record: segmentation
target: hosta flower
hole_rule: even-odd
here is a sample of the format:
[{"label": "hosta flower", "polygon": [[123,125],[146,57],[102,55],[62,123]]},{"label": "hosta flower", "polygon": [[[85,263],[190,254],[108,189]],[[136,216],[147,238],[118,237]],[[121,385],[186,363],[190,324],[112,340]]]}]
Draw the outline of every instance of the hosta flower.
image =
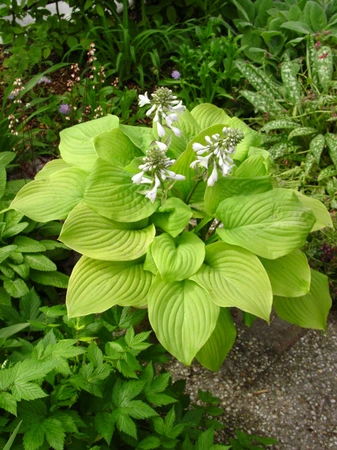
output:
[{"label": "hosta flower", "polygon": [[165,125],[172,130],[175,135],[179,137],[181,136],[181,130],[173,126],[172,123],[178,120],[178,113],[182,113],[185,109],[181,101],[177,100],[176,96],[172,95],[172,91],[165,87],[161,87],[152,94],[150,99],[147,92],[143,95],[139,95],[139,106],[142,107],[146,105],[151,105],[151,108],[146,113],[147,116],[154,114],[153,120],[157,125],[157,129],[159,137],[163,137],[166,133],[164,126]]},{"label": "hosta flower", "polygon": [[[222,130],[222,135],[218,134],[218,133],[211,136],[205,136],[206,145],[196,142],[191,145],[196,154],[197,159],[191,163],[190,168],[201,168],[203,173],[204,179],[208,178],[207,183],[208,186],[214,186],[218,179],[218,171],[220,170],[223,176],[229,175],[235,165],[233,160],[230,155],[234,153],[238,143],[243,139],[244,135],[241,130],[224,127]],[[210,167],[212,170],[210,176],[208,176]]]},{"label": "hosta flower", "polygon": [[145,191],[145,196],[150,199],[151,202],[154,202],[157,196],[157,192],[159,187],[165,190],[165,182],[183,180],[186,178],[168,169],[168,168],[173,165],[175,161],[167,157],[166,154],[168,147],[164,142],[156,141],[154,145],[146,152],[146,155],[143,159],[143,163],[138,167],[141,171],[132,177],[132,181],[136,184],[149,184],[151,185],[149,190]]}]

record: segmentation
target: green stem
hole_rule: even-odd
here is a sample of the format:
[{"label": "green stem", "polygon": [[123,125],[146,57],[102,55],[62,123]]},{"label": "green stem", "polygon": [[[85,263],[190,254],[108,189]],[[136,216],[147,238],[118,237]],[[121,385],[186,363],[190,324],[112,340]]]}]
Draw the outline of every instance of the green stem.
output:
[{"label": "green stem", "polygon": [[186,199],[185,203],[188,204],[197,187],[201,180],[199,179],[195,184],[188,195]]}]

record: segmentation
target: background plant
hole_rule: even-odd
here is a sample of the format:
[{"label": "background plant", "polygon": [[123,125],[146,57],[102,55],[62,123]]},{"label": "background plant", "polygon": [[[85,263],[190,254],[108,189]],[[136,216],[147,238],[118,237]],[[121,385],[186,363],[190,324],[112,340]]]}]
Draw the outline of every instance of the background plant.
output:
[{"label": "background plant", "polygon": [[264,86],[268,86],[268,92],[258,92],[250,90],[242,90],[241,95],[251,102],[257,114],[256,121],[262,126],[260,130],[267,133],[265,141],[265,145],[272,156],[277,162],[286,163],[280,175],[284,181],[305,192],[309,192],[323,200],[329,194],[332,209],[336,207],[335,193],[337,185],[336,181],[337,167],[335,134],[336,112],[334,70],[334,54],[333,49],[310,37],[307,42],[307,56],[305,60],[298,60],[290,61],[286,54],[281,67],[282,84],[278,83],[260,69],[242,61],[237,63],[239,68],[254,88],[258,91]]}]

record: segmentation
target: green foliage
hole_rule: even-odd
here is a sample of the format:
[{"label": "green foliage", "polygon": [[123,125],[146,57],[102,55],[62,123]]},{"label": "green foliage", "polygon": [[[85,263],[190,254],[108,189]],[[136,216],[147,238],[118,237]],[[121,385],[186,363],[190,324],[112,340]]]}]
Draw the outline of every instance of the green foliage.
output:
[{"label": "green foliage", "polygon": [[54,287],[66,288],[68,283],[68,277],[58,271],[56,264],[46,255],[56,256],[55,251],[61,256],[67,255],[67,248],[64,244],[48,239],[35,240],[34,235],[43,236],[45,230],[43,224],[38,224],[26,218],[22,214],[6,209],[16,193],[10,190],[10,181],[6,187],[6,165],[15,158],[14,153],[4,151],[1,155],[0,170],[0,202],[2,211],[0,215],[0,240],[1,244],[0,251],[0,278],[3,282],[2,295],[2,303],[6,304],[11,297],[20,298],[27,294],[32,286],[32,281],[43,286],[48,285],[50,292],[56,294]]},{"label": "green foliage", "polygon": [[337,35],[336,21],[337,7],[335,0],[324,1],[320,0],[307,1],[303,0],[285,1],[265,0],[254,1],[250,0],[239,1],[235,0],[230,1],[236,8],[238,17],[233,18],[234,25],[241,35],[241,44],[247,57],[254,62],[271,66],[275,66],[285,51],[291,58],[299,57],[305,52],[306,38],[314,33],[320,41],[334,43]]},{"label": "green foliage", "polygon": [[[9,437],[5,448],[22,448],[26,450],[36,450],[40,448],[67,449],[92,449],[94,445],[102,449],[159,449],[168,448],[184,450],[193,449],[229,449],[230,447],[214,443],[214,430],[222,429],[223,425],[217,420],[222,413],[222,409],[218,407],[219,400],[206,392],[198,392],[202,404],[192,405],[184,392],[185,382],[172,383],[169,374],[158,370],[151,361],[164,362],[168,360],[159,344],[150,344],[148,340],[150,332],[135,332],[133,327],[143,320],[145,312],[116,307],[97,317],[93,315],[78,319],[68,319],[63,306],[41,307],[39,297],[29,298],[40,318],[40,326],[30,317],[25,329],[9,325],[4,327],[1,335],[3,346],[0,350],[1,363],[0,378],[0,406],[2,410],[1,437]],[[29,299],[20,299],[20,312]],[[4,318],[3,324],[7,325],[12,322]]]},{"label": "green foliage", "polygon": [[160,84],[171,85],[179,85],[180,89],[180,97],[189,108],[195,106],[201,102],[206,102],[219,104],[223,105],[225,100],[232,97],[233,91],[241,77],[240,73],[235,65],[235,61],[240,55],[243,49],[238,47],[238,37],[233,37],[231,33],[227,31],[227,36],[224,35],[226,30],[226,22],[220,17],[211,17],[206,26],[196,24],[194,33],[189,32],[190,40],[184,42],[176,48],[177,55],[171,57],[175,68],[180,74],[179,80],[164,80]]},{"label": "green foliage", "polygon": [[[279,176],[287,185],[312,193],[323,200],[326,195],[330,195],[330,204],[333,209],[336,205],[335,195],[337,183],[336,179],[337,169],[335,131],[336,133],[336,111],[333,49],[320,43],[311,36],[307,40],[307,57],[301,65],[299,60],[291,61],[285,54],[281,69],[282,84],[275,81],[262,70],[244,62],[238,62],[238,68],[256,90],[242,90],[241,95],[251,102],[258,116],[256,120],[263,125],[261,131],[266,133],[265,145],[275,160],[283,166],[288,165]],[[268,92],[264,93],[258,92],[264,82],[268,84]],[[286,179],[290,180],[288,185]]]},{"label": "green foliage", "polygon": [[231,450],[261,450],[265,449],[269,445],[277,444],[277,440],[270,438],[262,437],[254,435],[249,435],[241,431],[236,430],[236,439],[230,438]]},{"label": "green foliage", "polygon": [[[61,161],[48,163],[35,180],[24,186],[10,206],[37,221],[65,220],[60,237],[61,242],[83,255],[71,274],[66,302],[69,316],[74,317],[104,312],[114,306],[148,307],[150,323],[162,345],[175,357],[189,365],[195,357],[209,369],[217,371],[235,339],[235,331],[228,308],[235,307],[268,321],[274,297],[292,297],[293,312],[290,305],[286,317],[301,325],[323,329],[331,302],[328,294],[321,299],[316,284],[317,277],[311,277],[306,257],[298,255],[310,231],[332,225],[330,216],[321,203],[271,183],[269,153],[259,147],[260,136],[237,118],[231,118],[212,104],[200,104],[190,112],[186,111],[176,117],[182,138],[174,127],[167,145],[158,139],[166,132],[158,117],[152,129],[119,125],[117,117],[109,116],[64,130],[61,134]],[[219,178],[216,163],[209,169],[203,157],[195,161],[195,150],[205,153],[212,139],[220,139],[220,133],[241,136],[233,156],[236,166],[231,176]],[[168,158],[175,157],[176,161],[169,162],[173,171],[165,172],[157,159],[152,173],[147,176],[138,161],[151,161],[151,151],[157,154],[163,147]],[[299,296],[305,312],[299,319],[296,305]],[[281,277],[276,274],[283,265],[282,258],[288,258],[287,268]],[[151,142],[156,139],[159,147],[148,150]],[[53,204],[49,200],[51,191],[57,199]],[[152,183],[153,189],[146,190],[146,183]],[[146,103],[151,101],[144,95],[141,100]],[[327,278],[318,282],[328,286]],[[123,353],[123,346],[114,350]],[[194,170],[198,161],[202,163]]]}]

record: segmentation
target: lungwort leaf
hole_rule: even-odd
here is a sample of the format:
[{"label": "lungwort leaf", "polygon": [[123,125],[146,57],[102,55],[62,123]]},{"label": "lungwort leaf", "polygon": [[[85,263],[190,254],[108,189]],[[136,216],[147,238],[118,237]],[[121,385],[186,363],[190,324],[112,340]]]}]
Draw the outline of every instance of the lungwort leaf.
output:
[{"label": "lungwort leaf", "polygon": [[207,341],[215,328],[220,309],[217,305],[214,304],[208,292],[196,283],[189,280],[178,282],[167,283],[158,277],[154,283],[150,291],[148,305],[150,322],[161,344],[174,356],[186,365],[190,365],[194,357]]},{"label": "lungwort leaf", "polygon": [[152,256],[160,274],[167,281],[178,281],[189,278],[191,276],[199,269],[203,262],[205,254],[205,246],[202,240],[200,239],[193,233],[183,232],[180,236],[174,239],[169,234],[164,233],[154,239],[151,250],[152,250]]},{"label": "lungwort leaf", "polygon": [[315,223],[315,217],[313,213],[302,205],[294,192],[283,189],[277,189],[267,192],[246,197],[240,196],[230,198],[221,202],[216,212],[216,216],[222,221],[224,227],[217,230],[221,239],[228,243],[242,247],[258,255],[268,259],[275,259],[285,255],[299,248],[305,244],[306,238]]},{"label": "lungwort leaf", "polygon": [[329,311],[331,307],[331,300],[329,292],[328,278],[324,275],[316,271],[312,270],[311,277],[311,283],[310,292],[303,296],[297,298],[283,297],[274,297],[274,303],[275,311],[280,318],[296,325],[306,328],[310,328],[322,330],[326,330],[326,322]]},{"label": "lungwort leaf", "polygon": [[149,272],[143,270],[143,264],[137,261],[121,262],[102,261],[91,259],[86,257],[82,257],[74,268],[70,278],[66,301],[69,318],[102,312],[117,304],[121,306],[130,306],[141,307],[147,304],[147,295],[152,282],[153,275]]},{"label": "lungwort leaf", "polygon": [[154,225],[143,227],[136,223],[124,223],[116,222],[100,215],[82,203],[71,212],[63,226],[60,238],[61,241],[71,248],[91,258],[96,259],[112,261],[127,261],[134,260],[146,253],[147,249],[155,237],[155,229]]},{"label": "lungwort leaf", "polygon": [[246,250],[221,242],[217,242],[206,247],[206,253],[205,262],[200,269],[191,279],[199,284],[207,290],[216,304],[223,307],[236,307],[262,318],[268,322],[272,305],[272,292],[269,280],[267,274],[257,256]]}]

